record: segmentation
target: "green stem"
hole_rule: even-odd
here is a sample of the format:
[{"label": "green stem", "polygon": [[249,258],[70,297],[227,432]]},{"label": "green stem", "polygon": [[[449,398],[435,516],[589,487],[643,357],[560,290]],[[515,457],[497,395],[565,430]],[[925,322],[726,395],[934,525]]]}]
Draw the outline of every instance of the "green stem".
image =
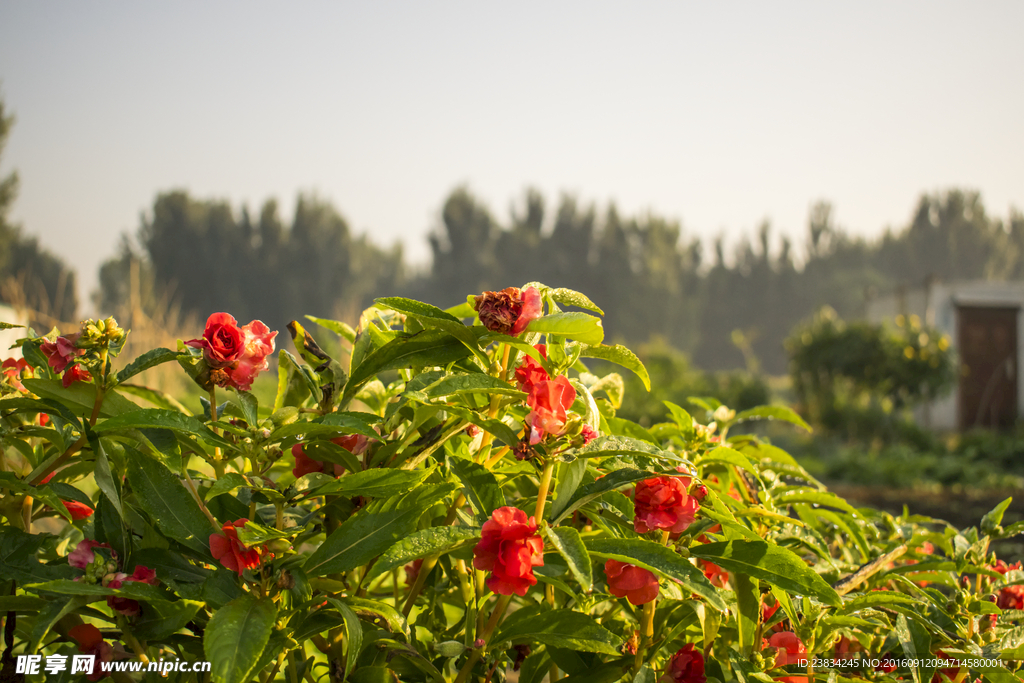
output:
[{"label": "green stem", "polygon": [[502,595],[499,599],[489,619],[479,637],[485,641],[483,646],[474,650],[469,658],[460,671],[454,682],[455,683],[465,683],[471,673],[473,668],[482,655],[486,647],[486,642],[492,634],[504,613],[511,599],[511,595]]},{"label": "green stem", "polygon": [[550,460],[546,463],[542,476],[538,493],[538,498],[535,510],[535,518],[538,524],[543,520],[543,516],[545,509],[547,496],[550,486],[555,464],[554,460]]}]

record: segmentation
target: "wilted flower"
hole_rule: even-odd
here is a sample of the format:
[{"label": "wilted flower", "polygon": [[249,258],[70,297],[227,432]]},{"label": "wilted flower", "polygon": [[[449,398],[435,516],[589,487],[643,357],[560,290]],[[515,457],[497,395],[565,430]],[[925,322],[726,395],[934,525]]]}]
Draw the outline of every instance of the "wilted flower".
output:
[{"label": "wilted flower", "polygon": [[659,584],[657,576],[648,570],[634,565],[610,559],[605,562],[605,573],[610,593],[618,597],[626,597],[629,602],[634,605],[641,605],[655,600],[659,593]]},{"label": "wilted flower", "polygon": [[672,533],[681,533],[693,523],[699,504],[696,498],[688,495],[687,490],[691,480],[684,477],[656,477],[639,482],[635,487],[634,506],[635,512],[634,527],[636,532],[643,533],[656,529],[666,530]]},{"label": "wilted flower", "polygon": [[507,506],[496,509],[489,520],[483,524],[481,540],[474,549],[474,568],[492,572],[485,583],[493,592],[504,595],[516,594],[524,597],[529,587],[537,583],[532,567],[543,565],[543,541],[537,533],[537,524],[533,517],[528,518],[522,510]]},{"label": "wilted flower", "polygon": [[78,337],[78,333],[73,335],[58,337],[55,342],[46,341],[41,344],[40,349],[42,353],[46,356],[48,365],[56,372],[63,372],[69,363],[73,362],[77,357],[85,354],[84,350],[76,348],[75,343]]},{"label": "wilted flower", "polygon": [[542,302],[539,291],[533,287],[528,287],[522,291],[515,287],[510,287],[498,292],[486,291],[474,299],[474,308],[478,313],[482,324],[490,331],[502,334],[518,335],[525,330],[529,322],[541,316]]}]

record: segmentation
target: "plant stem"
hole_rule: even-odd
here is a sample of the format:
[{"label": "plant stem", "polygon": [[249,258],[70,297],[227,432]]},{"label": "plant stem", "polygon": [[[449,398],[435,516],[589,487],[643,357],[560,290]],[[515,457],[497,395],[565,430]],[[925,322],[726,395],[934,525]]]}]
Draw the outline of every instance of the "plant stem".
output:
[{"label": "plant stem", "polygon": [[454,683],[465,683],[471,673],[473,668],[482,655],[483,652],[486,647],[486,642],[496,628],[510,601],[512,595],[502,595],[499,599],[489,619],[479,637],[485,641],[484,646],[476,649],[472,652],[470,657],[463,666],[455,680]]},{"label": "plant stem", "polygon": [[[218,435],[221,433],[213,425],[218,419],[216,397],[216,384],[210,388],[209,394],[211,421],[211,430]],[[214,446],[214,467],[218,478],[224,475],[222,459],[222,452],[220,446]]]},{"label": "plant stem", "polygon": [[552,477],[555,464],[553,460],[549,460],[546,464],[543,472],[538,493],[538,498],[534,517],[539,524],[543,519],[548,491],[550,487]]},{"label": "plant stem", "polygon": [[[56,460],[51,465],[41,472],[28,483],[34,486],[38,485],[44,479],[61,466],[84,446],[87,442],[87,435],[83,432],[78,440],[73,444]],[[105,393],[105,387],[97,387],[94,404],[89,421],[91,426],[95,426],[96,420],[98,419]]]},{"label": "plant stem", "polygon": [[183,466],[182,471],[186,485],[190,492],[193,496],[202,511],[211,523],[215,529],[221,529],[221,525],[211,513],[206,506],[202,499],[199,495],[196,487],[188,472],[187,461]]},{"label": "plant stem", "polygon": [[439,558],[439,554],[431,557],[424,558],[415,582],[410,591],[402,610],[404,616],[408,617],[416,599],[424,586],[427,576],[436,564]]},{"label": "plant stem", "polygon": [[633,667],[634,674],[639,671],[643,664],[644,656],[653,639],[653,620],[655,612],[656,599],[643,605],[643,612],[641,633],[642,637],[640,646],[638,648]]}]

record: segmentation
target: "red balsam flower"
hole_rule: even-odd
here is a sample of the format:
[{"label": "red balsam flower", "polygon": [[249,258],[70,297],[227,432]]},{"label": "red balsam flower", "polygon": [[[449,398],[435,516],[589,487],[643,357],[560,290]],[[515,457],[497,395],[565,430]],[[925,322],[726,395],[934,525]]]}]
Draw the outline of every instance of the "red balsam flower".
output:
[{"label": "red balsam flower", "polygon": [[691,479],[684,477],[658,477],[642,481],[636,485],[634,499],[635,518],[634,527],[636,532],[643,533],[656,529],[666,530],[672,533],[681,533],[693,523],[699,507],[699,501],[686,493]]},{"label": "red balsam flower", "polygon": [[617,597],[625,597],[632,605],[640,605],[653,601],[659,595],[659,585],[658,578],[650,571],[634,565],[610,559],[605,562],[605,572],[610,593]]},{"label": "red balsam flower", "polygon": [[223,525],[221,533],[211,534],[209,540],[210,550],[215,559],[219,561],[224,567],[236,572],[240,577],[245,569],[253,569],[259,566],[261,562],[261,554],[258,548],[246,549],[238,538],[237,528],[244,526],[248,519],[244,518]]},{"label": "red balsam flower", "polygon": [[[1001,588],[996,601],[997,606],[1001,609],[1009,609],[1020,610],[1024,609],[1024,585],[1018,584]],[[1021,569],[1021,562],[1019,561],[1012,565],[1009,565],[1002,560],[998,560],[990,568],[1005,576],[1008,571]]]},{"label": "red balsam flower", "polygon": [[[550,376],[541,364],[536,361],[529,355],[524,355],[523,363],[515,370],[515,378],[520,389],[528,394],[532,392],[533,388],[537,383],[550,380]],[[539,344],[534,347],[543,358],[547,358],[545,344]]]},{"label": "red balsam flower", "polygon": [[[769,646],[779,649],[775,661],[775,666],[779,667],[796,664],[802,659],[806,659],[806,647],[796,634],[788,631],[772,634],[768,641]],[[809,678],[805,676],[784,676],[774,679],[786,683],[809,683]]]},{"label": "red balsam flower", "polygon": [[714,586],[721,588],[725,587],[729,579],[729,575],[727,571],[723,569],[719,566],[704,560],[699,560],[704,574]]},{"label": "red balsam flower", "polygon": [[662,683],[706,683],[705,665],[702,653],[694,647],[693,643],[687,643],[684,647],[677,651],[669,661],[662,679]]},{"label": "red balsam flower", "polygon": [[86,519],[94,514],[94,509],[87,505],[74,501],[63,501],[63,503],[73,520],[77,521],[79,520]]},{"label": "red balsam flower", "polygon": [[268,356],[274,352],[276,332],[271,332],[263,322],[256,320],[240,328],[232,316],[226,313],[216,313],[209,316],[202,338],[185,341],[186,345],[203,350],[204,358],[211,369],[211,377],[214,383],[221,387],[229,386],[239,390],[249,390],[257,375],[269,367]]},{"label": "red balsam flower", "polygon": [[532,409],[526,420],[530,428],[530,445],[538,444],[547,434],[559,435],[564,431],[567,411],[576,399],[576,391],[563,375],[552,380],[542,381],[533,385],[526,404]]},{"label": "red balsam flower", "polygon": [[26,390],[21,381],[22,374],[28,366],[27,361],[23,359],[18,359],[10,358],[5,360],[0,365],[5,381],[12,387],[18,391],[25,392]]},{"label": "red balsam flower", "polygon": [[537,533],[536,520],[517,508],[506,506],[495,510],[490,519],[483,524],[481,540],[474,549],[474,568],[491,572],[486,582],[487,587],[497,594],[524,596],[529,588],[537,583],[533,570],[533,566],[543,566],[543,541]]},{"label": "red balsam flower", "polygon": [[521,291],[515,287],[510,287],[498,292],[486,291],[474,299],[474,308],[478,313],[481,323],[490,331],[502,334],[518,335],[525,330],[530,321],[541,316],[542,302],[539,291],[532,286]]}]

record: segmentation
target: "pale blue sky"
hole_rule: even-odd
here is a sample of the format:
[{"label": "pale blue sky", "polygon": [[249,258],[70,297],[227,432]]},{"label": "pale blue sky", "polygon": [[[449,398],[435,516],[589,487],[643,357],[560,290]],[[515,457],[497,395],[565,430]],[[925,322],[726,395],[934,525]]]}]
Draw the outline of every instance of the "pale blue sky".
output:
[{"label": "pale blue sky", "polygon": [[403,239],[411,261],[426,260],[425,236],[449,190],[465,182],[502,218],[527,185],[536,185],[554,202],[563,189],[603,204],[614,199],[625,213],[650,210],[682,221],[685,231],[706,238],[750,232],[764,217],[802,244],[808,207],[820,197],[834,202],[839,223],[862,235],[907,223],[919,193],[957,186],[980,190],[990,213],[1005,217],[1012,205],[1024,209],[1024,2],[752,2],[748,3],[466,2],[12,2],[0,4],[0,90],[17,119],[0,171],[19,170],[23,185],[12,216],[78,269],[85,303],[100,260],[112,253],[120,232],[134,230],[158,191],[182,187],[199,197],[218,197],[257,208],[267,197],[278,197],[287,218],[299,190],[313,190],[334,202],[357,231],[369,231],[381,244]]}]

